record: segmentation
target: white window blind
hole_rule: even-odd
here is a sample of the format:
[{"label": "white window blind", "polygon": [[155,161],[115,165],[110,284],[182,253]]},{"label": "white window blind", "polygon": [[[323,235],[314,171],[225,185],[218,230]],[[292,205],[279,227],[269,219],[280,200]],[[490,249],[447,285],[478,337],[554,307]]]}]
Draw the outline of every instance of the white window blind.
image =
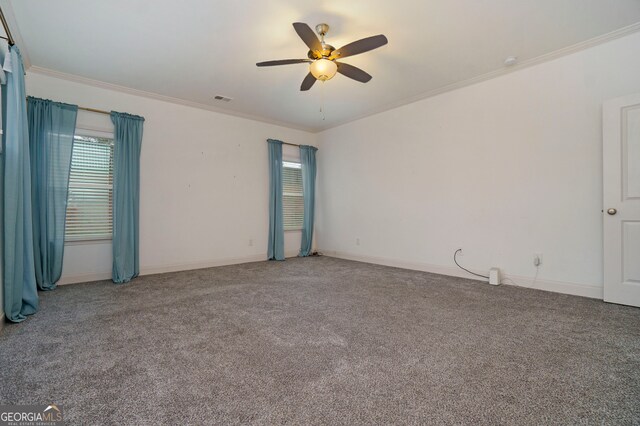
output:
[{"label": "white window blind", "polygon": [[72,156],[66,217],[65,241],[111,239],[113,226],[112,213],[113,179],[113,140],[106,138],[75,135]]},{"label": "white window blind", "polygon": [[301,167],[300,163],[287,162],[283,162],[283,221],[285,230],[298,230],[302,229],[304,211]]}]

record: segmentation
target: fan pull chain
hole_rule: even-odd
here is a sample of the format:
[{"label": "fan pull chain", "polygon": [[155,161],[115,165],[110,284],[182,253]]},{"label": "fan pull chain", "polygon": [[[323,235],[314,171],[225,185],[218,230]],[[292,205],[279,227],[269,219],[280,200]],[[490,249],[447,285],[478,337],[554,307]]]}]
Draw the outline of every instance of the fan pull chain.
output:
[{"label": "fan pull chain", "polygon": [[322,120],[325,121],[324,104],[324,85],[325,81],[321,81],[321,98],[320,113],[322,117]]}]

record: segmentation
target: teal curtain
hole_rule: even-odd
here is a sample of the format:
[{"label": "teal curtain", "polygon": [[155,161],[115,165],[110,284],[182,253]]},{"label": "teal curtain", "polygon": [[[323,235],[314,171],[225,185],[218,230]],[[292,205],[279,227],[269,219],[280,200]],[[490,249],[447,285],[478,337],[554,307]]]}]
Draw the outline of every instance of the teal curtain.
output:
[{"label": "teal curtain", "polygon": [[3,92],[3,114],[4,132],[2,140],[4,169],[3,184],[3,221],[2,225],[3,245],[3,273],[4,307],[5,315],[10,321],[19,322],[38,310],[38,299],[35,273],[32,222],[32,208],[30,159],[23,61],[18,49],[13,45],[10,50],[13,71],[7,74],[6,88]]},{"label": "teal curtain", "polygon": [[53,290],[61,276],[63,261],[66,210],[72,151],[78,106],[70,105],[31,97],[27,97],[27,105],[31,172],[35,273],[38,286],[43,290]]},{"label": "teal curtain", "polygon": [[284,237],[283,214],[283,194],[282,171],[283,164],[282,155],[282,142],[277,140],[268,139],[269,175],[269,223],[268,246],[268,260],[284,260]]},{"label": "teal curtain", "polygon": [[112,279],[114,283],[124,283],[139,275],[139,197],[140,175],[140,158],[144,118],[139,116],[111,111],[111,119],[114,125],[114,162],[113,203],[113,256]]},{"label": "teal curtain", "polygon": [[312,243],[314,220],[315,196],[316,162],[316,154],[317,148],[305,145],[300,146],[301,169],[303,188],[303,197],[304,209],[301,246],[299,256],[304,257],[309,256],[312,251]]}]

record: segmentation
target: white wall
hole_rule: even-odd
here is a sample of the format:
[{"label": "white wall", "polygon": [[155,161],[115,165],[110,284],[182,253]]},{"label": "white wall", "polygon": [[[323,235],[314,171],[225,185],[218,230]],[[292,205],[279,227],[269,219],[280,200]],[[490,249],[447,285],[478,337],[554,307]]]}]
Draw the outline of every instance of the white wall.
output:
[{"label": "white wall", "polygon": [[[266,259],[268,228],[268,183],[267,138],[275,138],[294,143],[315,145],[316,135],[310,133],[110,90],[28,72],[25,80],[29,95],[105,110],[113,110],[142,115],[145,119],[141,159],[140,240],[141,274]],[[106,243],[67,245],[65,252],[62,283],[104,278],[109,278],[111,271],[111,244]],[[94,113],[80,112],[77,126],[112,132],[109,116]],[[296,255],[300,244],[300,232],[286,232],[285,249],[288,255]],[[284,156],[297,155],[297,148],[285,147]]]},{"label": "white wall", "polygon": [[[518,284],[595,297],[602,296],[602,171],[601,104],[603,100],[640,91],[640,34],[635,34],[590,49],[353,122],[319,134],[318,166],[319,170],[317,226],[318,246],[322,252],[345,257],[458,275],[451,258],[456,248],[464,248],[463,263],[485,274],[490,266],[498,266]],[[544,254],[536,283],[533,253]]]},{"label": "white wall", "polygon": [[[327,254],[458,275],[451,259],[456,247],[465,249],[461,261],[471,268],[483,272],[491,266],[498,266],[518,284],[596,297],[602,295],[602,242],[601,101],[640,91],[640,33],[590,49],[328,130],[317,135],[31,73],[27,75],[27,92],[32,95],[108,110],[112,109],[146,116],[141,169],[141,268],[144,273],[264,259],[266,251],[267,227],[267,189],[266,138],[272,137],[296,143],[320,144],[318,155],[317,246]],[[63,276],[66,282],[110,276],[110,244],[67,246]],[[83,112],[78,120],[87,127],[109,130],[108,117]],[[299,246],[299,233],[287,233],[286,251],[294,255]],[[543,253],[543,263],[535,282],[532,254]]]}]

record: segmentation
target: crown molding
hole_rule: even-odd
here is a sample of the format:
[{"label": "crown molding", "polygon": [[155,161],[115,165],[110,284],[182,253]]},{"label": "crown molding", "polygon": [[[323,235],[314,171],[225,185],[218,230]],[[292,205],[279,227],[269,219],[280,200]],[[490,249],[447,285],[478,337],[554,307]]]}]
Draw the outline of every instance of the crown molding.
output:
[{"label": "crown molding", "polygon": [[27,72],[60,79],[91,86],[103,89],[115,91],[132,95],[175,104],[242,118],[301,131],[312,133],[318,133],[318,129],[302,126],[245,113],[221,108],[205,104],[146,91],[119,85],[72,74],[57,71],[50,69],[32,65]]},{"label": "crown molding", "polygon": [[336,123],[319,131],[320,132],[338,127],[371,116],[445,93],[469,86],[505,75],[529,67],[547,62],[606,43],[640,31],[640,22],[613,31],[555,51],[533,58],[523,61],[513,66],[503,68],[493,71],[468,79],[457,82],[390,103],[352,118]]},{"label": "crown molding", "polygon": [[25,44],[19,29],[14,13],[11,2],[8,0],[0,0],[0,5],[7,21],[7,23],[10,29],[15,42],[19,49],[22,57],[25,71],[31,67],[31,63],[26,44]]}]

